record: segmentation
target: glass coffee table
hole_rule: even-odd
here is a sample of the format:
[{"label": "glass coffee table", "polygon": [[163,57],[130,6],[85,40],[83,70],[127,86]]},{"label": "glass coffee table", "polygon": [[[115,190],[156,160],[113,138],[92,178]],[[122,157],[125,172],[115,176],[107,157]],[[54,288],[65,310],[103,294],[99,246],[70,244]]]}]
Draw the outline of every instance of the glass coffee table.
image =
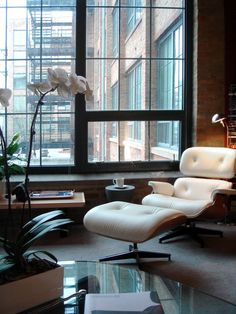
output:
[{"label": "glass coffee table", "polygon": [[[72,313],[83,314],[84,302],[84,298],[85,294],[81,293],[78,297],[78,293],[75,297],[69,297],[79,291],[86,289],[86,293],[99,293],[104,294],[119,293],[138,293],[146,291],[156,291],[161,303],[163,309],[163,313],[168,314],[220,314],[224,313],[231,314],[236,314],[236,305],[227,302],[175,281],[145,272],[140,270],[135,267],[108,263],[92,262],[86,262],[60,262],[64,267],[64,293],[63,298],[65,301],[60,300],[54,301],[45,306],[39,307],[38,311],[30,311],[26,313],[51,313],[49,314]],[[133,313],[127,311],[122,314]]]}]

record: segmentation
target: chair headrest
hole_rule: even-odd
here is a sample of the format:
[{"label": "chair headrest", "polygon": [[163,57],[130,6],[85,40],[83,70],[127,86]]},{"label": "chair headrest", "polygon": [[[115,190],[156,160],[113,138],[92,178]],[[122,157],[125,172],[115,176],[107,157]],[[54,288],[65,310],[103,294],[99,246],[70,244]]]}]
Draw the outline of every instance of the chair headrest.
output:
[{"label": "chair headrest", "polygon": [[192,147],[185,150],[181,156],[180,165],[180,170],[184,175],[188,176],[205,177],[216,178],[229,179],[233,178],[235,174],[236,164],[236,150],[231,148],[219,147]]}]

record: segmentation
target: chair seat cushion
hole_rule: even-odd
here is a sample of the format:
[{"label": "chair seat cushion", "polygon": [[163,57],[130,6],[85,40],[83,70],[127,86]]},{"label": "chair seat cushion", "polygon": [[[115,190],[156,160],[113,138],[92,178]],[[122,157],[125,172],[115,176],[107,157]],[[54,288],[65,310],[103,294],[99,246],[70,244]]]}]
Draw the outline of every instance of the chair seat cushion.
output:
[{"label": "chair seat cushion", "polygon": [[84,218],[84,224],[87,229],[92,232],[108,237],[135,243],[143,242],[160,233],[164,232],[184,223],[186,220],[186,216],[179,211],[172,209],[165,209],[155,206],[151,206],[139,205],[120,201],[116,201],[94,207],[94,208],[88,211]]},{"label": "chair seat cushion", "polygon": [[143,198],[142,203],[144,205],[161,207],[167,209],[173,209],[178,210],[185,214],[188,219],[198,217],[205,209],[213,204],[213,201],[208,199],[202,200],[195,200],[179,198],[172,196],[156,194],[149,194]]}]

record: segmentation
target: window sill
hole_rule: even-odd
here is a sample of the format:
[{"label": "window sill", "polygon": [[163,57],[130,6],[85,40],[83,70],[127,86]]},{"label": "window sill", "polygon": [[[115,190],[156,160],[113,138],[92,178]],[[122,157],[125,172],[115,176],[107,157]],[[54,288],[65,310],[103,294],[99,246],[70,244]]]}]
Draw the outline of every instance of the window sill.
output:
[{"label": "window sill", "polygon": [[[152,171],[148,172],[123,172],[119,173],[115,172],[111,173],[91,174],[75,174],[41,175],[30,175],[29,180],[33,183],[41,182],[54,183],[61,182],[59,183],[68,182],[66,183],[72,182],[76,182],[99,181],[108,181],[113,180],[114,177],[123,177],[128,180],[137,179],[137,180],[142,179],[166,179],[170,178],[174,179],[180,177],[181,173],[177,171]],[[18,175],[13,177],[12,175],[11,182],[16,183],[22,182],[24,180],[24,176]]]}]

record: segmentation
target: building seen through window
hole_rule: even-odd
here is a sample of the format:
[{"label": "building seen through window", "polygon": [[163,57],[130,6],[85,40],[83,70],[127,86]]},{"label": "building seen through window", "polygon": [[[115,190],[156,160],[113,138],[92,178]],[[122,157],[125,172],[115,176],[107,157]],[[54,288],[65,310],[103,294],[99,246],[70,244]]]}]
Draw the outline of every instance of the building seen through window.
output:
[{"label": "building seen through window", "polygon": [[66,100],[55,94],[47,95],[38,117],[36,125],[36,133],[31,164],[33,168],[47,172],[51,167],[69,168],[76,172],[94,171],[96,167],[103,171],[132,169],[141,170],[146,168],[161,169],[170,168],[173,162],[177,162],[187,140],[186,127],[187,120],[186,109],[188,105],[186,98],[186,53],[188,44],[186,40],[186,31],[187,5],[181,0],[40,0],[1,0],[0,9],[0,86],[12,89],[13,93],[10,106],[6,110],[0,107],[0,122],[9,140],[16,131],[21,134],[22,143],[20,153],[24,156],[28,150],[29,128],[35,106],[38,98],[25,88],[28,82],[39,82],[47,78],[47,68],[52,67],[61,67],[69,73],[74,72],[87,78],[95,98],[87,103],[82,95]]}]

